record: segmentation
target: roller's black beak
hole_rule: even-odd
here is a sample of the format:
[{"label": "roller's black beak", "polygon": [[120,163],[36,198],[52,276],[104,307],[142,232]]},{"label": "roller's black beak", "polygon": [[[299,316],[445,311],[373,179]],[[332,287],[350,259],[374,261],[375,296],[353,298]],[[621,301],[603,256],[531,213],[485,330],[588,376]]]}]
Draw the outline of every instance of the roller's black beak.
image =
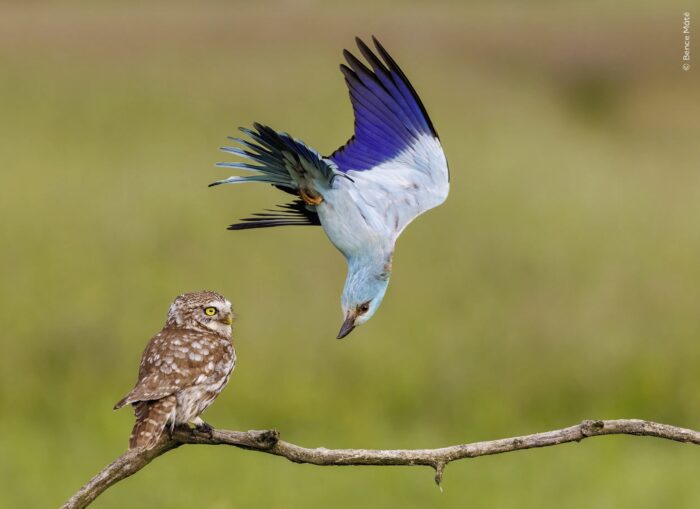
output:
[{"label": "roller's black beak", "polygon": [[352,332],[355,327],[355,318],[351,313],[345,320],[342,325],[338,335],[336,339],[342,339]]}]

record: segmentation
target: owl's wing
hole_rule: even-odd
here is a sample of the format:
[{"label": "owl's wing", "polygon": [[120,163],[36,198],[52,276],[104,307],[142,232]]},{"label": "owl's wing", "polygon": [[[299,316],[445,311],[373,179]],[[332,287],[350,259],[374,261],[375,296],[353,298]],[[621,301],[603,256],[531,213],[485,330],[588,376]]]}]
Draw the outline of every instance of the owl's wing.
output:
[{"label": "owl's wing", "polygon": [[214,334],[185,329],[165,328],[151,339],[142,357],[138,381],[134,389],[115,405],[115,409],[141,401],[150,401],[162,399],[183,389],[201,383],[206,383],[207,373],[214,371],[215,363],[211,360],[233,355],[233,350],[229,341],[213,337]]},{"label": "owl's wing", "polygon": [[128,404],[132,404],[141,401],[151,401],[163,398],[177,391],[178,387],[175,383],[176,378],[171,377],[164,370],[166,366],[170,367],[170,363],[165,360],[171,358],[173,341],[178,340],[176,330],[165,328],[152,337],[143,353],[140,365],[138,381],[133,389],[115,405],[113,409],[118,409]]},{"label": "owl's wing", "polygon": [[181,388],[174,383],[174,379],[169,380],[157,373],[153,373],[143,378],[140,378],[135,387],[122,399],[113,408],[118,409],[128,404],[132,404],[137,402],[158,400],[166,397],[176,392]]}]

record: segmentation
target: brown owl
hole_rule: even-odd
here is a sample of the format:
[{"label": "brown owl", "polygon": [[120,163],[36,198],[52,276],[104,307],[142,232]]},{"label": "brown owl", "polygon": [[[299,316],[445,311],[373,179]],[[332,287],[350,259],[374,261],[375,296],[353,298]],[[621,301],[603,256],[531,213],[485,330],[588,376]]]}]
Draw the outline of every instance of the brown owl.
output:
[{"label": "brown owl", "polygon": [[210,291],[202,291],[179,295],[171,305],[164,328],[152,338],[144,351],[140,365],[138,380],[133,390],[115,405],[115,410],[129,403],[134,407],[136,421],[129,440],[129,448],[143,447],[149,450],[157,443],[167,426],[171,431],[176,425],[192,423],[199,428],[211,429],[199,416],[213,401],[225,386],[235,365],[236,357],[232,342],[232,323],[233,319],[231,303],[221,295]]}]

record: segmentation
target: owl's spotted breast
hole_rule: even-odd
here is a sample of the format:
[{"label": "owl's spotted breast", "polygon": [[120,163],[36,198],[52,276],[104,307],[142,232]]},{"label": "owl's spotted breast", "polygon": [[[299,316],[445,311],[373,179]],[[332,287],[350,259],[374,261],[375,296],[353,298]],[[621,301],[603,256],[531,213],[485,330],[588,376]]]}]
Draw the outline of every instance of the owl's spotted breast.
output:
[{"label": "owl's spotted breast", "polygon": [[194,381],[192,385],[183,389],[177,393],[177,400],[176,411],[174,419],[176,424],[191,422],[205,410],[214,400],[226,385],[235,366],[235,353],[230,343],[223,345],[222,355],[217,363],[210,359],[204,366],[202,371]]}]

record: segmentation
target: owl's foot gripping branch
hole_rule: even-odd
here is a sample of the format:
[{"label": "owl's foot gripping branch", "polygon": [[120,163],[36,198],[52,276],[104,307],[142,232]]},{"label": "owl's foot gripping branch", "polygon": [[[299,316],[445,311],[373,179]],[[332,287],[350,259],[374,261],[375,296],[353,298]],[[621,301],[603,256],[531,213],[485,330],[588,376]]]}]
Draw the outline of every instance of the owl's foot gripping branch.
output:
[{"label": "owl's foot gripping branch", "polygon": [[402,465],[407,466],[419,465],[428,466],[435,470],[435,482],[440,484],[445,466],[452,461],[534,448],[545,447],[580,441],[589,437],[620,434],[661,438],[678,442],[700,445],[700,432],[675,426],[637,419],[619,419],[615,420],[587,420],[571,427],[516,437],[464,444],[435,449],[384,450],[307,448],[280,440],[277,430],[254,430],[246,432],[212,429],[211,431],[181,427],[175,429],[171,437],[164,434],[154,448],[148,450],[140,448],[128,450],[94,477],[63,505],[61,509],[78,509],[86,507],[110,486],[136,473],[159,456],[184,444],[227,445],[284,457],[293,462],[327,466],[373,465],[378,466]]}]

